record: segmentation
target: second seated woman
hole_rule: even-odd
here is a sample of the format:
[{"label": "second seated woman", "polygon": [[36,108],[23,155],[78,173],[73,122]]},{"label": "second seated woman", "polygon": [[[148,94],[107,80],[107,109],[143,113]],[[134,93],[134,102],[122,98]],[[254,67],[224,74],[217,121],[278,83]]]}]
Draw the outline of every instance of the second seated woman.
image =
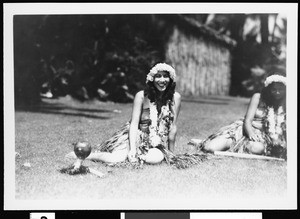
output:
[{"label": "second seated woman", "polygon": [[264,83],[264,87],[260,93],[255,93],[251,99],[246,113],[245,118],[238,120],[233,123],[222,128],[202,141],[193,138],[190,143],[195,143],[198,147],[198,149],[209,152],[222,151],[227,151],[241,153],[245,153],[278,157],[286,159],[287,152],[286,143],[286,77],[278,74],[274,74],[268,77],[267,77]]}]

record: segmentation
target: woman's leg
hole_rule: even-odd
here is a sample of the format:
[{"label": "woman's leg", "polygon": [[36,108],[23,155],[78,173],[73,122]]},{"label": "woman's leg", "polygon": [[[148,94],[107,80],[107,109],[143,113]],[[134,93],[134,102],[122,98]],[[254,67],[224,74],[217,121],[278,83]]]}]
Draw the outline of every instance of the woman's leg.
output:
[{"label": "woman's leg", "polygon": [[260,155],[264,154],[265,148],[264,144],[260,142],[258,142],[250,141],[248,146],[247,147],[250,153],[258,155]]},{"label": "woman's leg", "polygon": [[121,162],[126,160],[128,154],[128,150],[125,148],[126,149],[118,150],[114,151],[110,153],[111,152],[98,152],[90,154],[90,155],[87,159],[95,161],[100,161],[108,163],[114,163]]},{"label": "woman's leg", "polygon": [[[108,163],[113,163],[125,161],[126,157],[127,159],[128,149],[126,148],[124,148],[120,150],[116,150],[110,153],[111,152],[95,152],[90,154],[86,159],[96,161],[100,161]],[[76,156],[74,152],[70,152],[70,153],[66,155],[66,158],[76,158]]]},{"label": "woman's leg", "polygon": [[155,148],[151,148],[145,156],[144,159],[145,162],[151,164],[157,164],[163,161],[164,157],[164,155],[159,149]]},{"label": "woman's leg", "polygon": [[232,144],[232,139],[229,138],[224,136],[220,136],[211,140],[204,145],[204,150],[209,152],[220,151],[224,151],[229,149],[231,144]]}]

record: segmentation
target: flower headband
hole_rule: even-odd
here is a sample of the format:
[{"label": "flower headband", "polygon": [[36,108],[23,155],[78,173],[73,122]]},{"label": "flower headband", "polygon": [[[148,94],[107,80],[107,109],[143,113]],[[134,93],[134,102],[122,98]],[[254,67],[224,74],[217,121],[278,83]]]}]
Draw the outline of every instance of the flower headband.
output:
[{"label": "flower headband", "polygon": [[275,82],[279,82],[284,84],[285,86],[286,84],[286,77],[279,75],[272,75],[268,77],[267,77],[264,83],[265,88],[266,87],[270,85],[271,83]]},{"label": "flower headband", "polygon": [[159,63],[155,65],[150,71],[147,75],[146,82],[147,83],[148,81],[152,81],[154,80],[154,76],[160,71],[165,71],[169,72],[169,75],[171,79],[175,82],[176,78],[176,76],[174,68],[169,65],[165,63]]}]

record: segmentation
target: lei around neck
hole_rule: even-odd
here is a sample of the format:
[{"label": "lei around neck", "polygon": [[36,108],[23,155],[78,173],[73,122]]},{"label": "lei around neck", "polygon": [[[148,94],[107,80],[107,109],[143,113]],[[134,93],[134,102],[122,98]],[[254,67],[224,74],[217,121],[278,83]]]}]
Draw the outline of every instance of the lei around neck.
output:
[{"label": "lei around neck", "polygon": [[274,109],[274,107],[268,107],[267,110],[267,116],[265,126],[266,124],[266,130],[270,137],[272,141],[272,144],[276,145],[281,144],[281,138],[283,135],[284,130],[285,132],[285,121],[286,121],[285,117],[285,113],[282,106],[280,106],[277,111],[277,113]]},{"label": "lei around neck", "polygon": [[163,138],[164,136],[165,138],[169,131],[169,127],[171,122],[172,122],[172,119],[170,119],[172,113],[171,113],[169,105],[169,100],[167,104],[162,106],[160,114],[158,116],[158,113],[156,105],[154,102],[150,102],[150,114],[151,124],[149,127],[149,132],[150,130],[149,136],[149,140],[152,147],[155,147],[161,144],[163,144]]}]

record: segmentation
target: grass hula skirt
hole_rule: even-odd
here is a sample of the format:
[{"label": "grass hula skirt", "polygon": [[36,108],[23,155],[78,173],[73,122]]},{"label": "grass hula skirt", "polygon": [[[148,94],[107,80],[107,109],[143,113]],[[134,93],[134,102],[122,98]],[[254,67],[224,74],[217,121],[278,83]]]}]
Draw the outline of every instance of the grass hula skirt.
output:
[{"label": "grass hula skirt", "polygon": [[[286,142],[285,138],[286,134],[285,123],[285,113],[280,109],[277,114],[273,117],[274,112],[267,107],[261,109],[257,109],[255,117],[252,123],[252,127],[254,132],[259,139],[259,141],[265,146],[265,150],[263,155],[268,156],[280,158],[287,159],[286,154],[287,156]],[[249,138],[245,135],[243,127],[244,125],[244,118],[236,121],[229,125],[225,126],[215,133],[211,135],[203,141],[198,145],[198,151],[204,150],[204,146],[210,141],[218,137],[223,136],[229,138],[233,141],[228,151],[230,152],[243,153],[250,153],[248,147],[250,142]],[[269,127],[276,126],[276,134],[271,133],[274,128]]]},{"label": "grass hula skirt", "polygon": [[[126,161],[113,164],[110,164],[110,166],[123,167],[132,167],[137,169],[142,167],[144,163],[144,158],[145,156],[151,148],[156,148],[160,150],[164,155],[165,161],[170,165],[175,166],[180,169],[188,168],[188,167],[202,163],[206,156],[205,154],[187,154],[175,155],[174,153],[167,149],[168,145],[168,137],[171,125],[173,121],[173,114],[170,109],[170,104],[162,106],[159,116],[156,107],[155,103],[150,103],[150,117],[151,123],[149,127],[148,131],[138,130],[137,141],[136,139],[137,150],[137,154],[138,162],[134,163],[130,163],[126,158]],[[97,146],[97,151],[102,152],[112,152],[119,149],[129,148],[129,132],[130,122],[127,122],[121,129],[114,133],[112,137],[101,144]]]},{"label": "grass hula skirt", "polygon": [[185,169],[195,165],[201,164],[206,158],[206,154],[188,154],[188,153],[176,155],[161,145],[160,144],[157,148],[161,150],[163,152],[166,162],[170,165],[174,166],[179,169]]}]

